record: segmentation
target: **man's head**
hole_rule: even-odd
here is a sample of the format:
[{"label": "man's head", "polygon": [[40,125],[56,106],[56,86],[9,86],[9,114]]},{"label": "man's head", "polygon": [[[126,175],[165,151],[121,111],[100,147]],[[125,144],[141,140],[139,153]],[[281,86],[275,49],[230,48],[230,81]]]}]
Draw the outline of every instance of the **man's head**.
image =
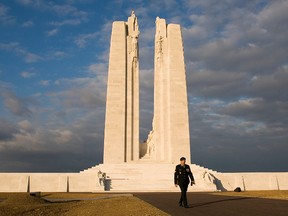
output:
[{"label": "man's head", "polygon": [[180,163],[181,165],[185,165],[186,159],[185,157],[181,157],[180,159]]}]

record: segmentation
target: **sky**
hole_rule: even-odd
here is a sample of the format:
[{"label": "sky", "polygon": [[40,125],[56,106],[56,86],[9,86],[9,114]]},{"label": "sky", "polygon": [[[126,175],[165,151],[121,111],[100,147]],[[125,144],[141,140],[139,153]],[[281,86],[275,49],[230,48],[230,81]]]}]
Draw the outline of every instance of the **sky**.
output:
[{"label": "sky", "polygon": [[140,67],[140,141],[145,140],[152,126],[153,108],[153,71],[155,20],[157,16],[166,19],[167,23],[181,24],[184,46],[188,95],[192,162],[220,172],[288,171],[288,1],[276,0],[249,0],[245,1],[229,0],[216,1],[212,0],[106,0],[65,0],[59,1],[45,0],[0,0],[0,172],[76,172],[103,162],[103,138],[109,52],[112,21],[126,21],[133,9],[138,18],[140,33],[139,41]]}]

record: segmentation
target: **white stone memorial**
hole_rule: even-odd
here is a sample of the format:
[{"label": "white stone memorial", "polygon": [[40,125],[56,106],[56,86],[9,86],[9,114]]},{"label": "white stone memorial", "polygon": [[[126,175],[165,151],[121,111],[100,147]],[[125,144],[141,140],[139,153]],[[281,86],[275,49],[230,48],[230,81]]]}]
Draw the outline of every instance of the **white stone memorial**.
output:
[{"label": "white stone memorial", "polygon": [[[190,146],[189,121],[183,45],[180,24],[166,24],[165,19],[156,18],[155,48],[154,57],[154,113],[151,131],[145,144],[140,145],[146,145],[146,152],[140,152],[139,141],[139,69],[138,38],[140,34],[136,15],[133,11],[127,22],[121,21],[113,22],[110,46],[106,107],[103,163],[90,168],[79,173],[0,173],[0,192],[32,192],[36,191],[49,192],[83,192],[112,191],[160,191],[164,192],[180,190],[174,186],[173,176],[175,167],[179,162],[180,157],[186,157],[187,163],[191,163]],[[237,186],[244,190],[288,190],[288,173],[221,173],[197,165],[191,164],[191,168],[197,185],[189,188],[190,191],[233,191]]]},{"label": "white stone memorial", "polygon": [[[178,163],[181,156],[187,157],[187,163],[190,163],[190,146],[189,123],[187,95],[184,58],[183,46],[180,25],[174,24],[170,24],[166,25],[166,21],[157,17],[156,21],[154,73],[154,109],[153,128],[149,135],[147,145],[147,151],[143,159],[157,162]],[[139,32],[137,18],[133,11],[127,22],[117,21],[113,23],[110,48],[107,91],[105,127],[104,146],[104,164],[132,162],[139,161],[140,152],[139,149],[139,72],[138,49],[138,40]]]}]

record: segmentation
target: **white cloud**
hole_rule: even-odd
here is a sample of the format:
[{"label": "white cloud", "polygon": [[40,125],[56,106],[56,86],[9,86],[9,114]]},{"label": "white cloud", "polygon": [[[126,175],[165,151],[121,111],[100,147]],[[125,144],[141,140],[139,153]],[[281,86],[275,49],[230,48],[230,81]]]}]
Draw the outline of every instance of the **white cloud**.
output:
[{"label": "white cloud", "polygon": [[34,53],[24,51],[26,52],[22,54],[24,54],[24,61],[28,63],[38,62],[38,61],[42,59],[42,57]]},{"label": "white cloud", "polygon": [[100,76],[98,75],[105,75],[106,77],[108,69],[108,65],[103,63],[94,63],[96,64],[92,64],[87,67],[87,70],[89,74]]},{"label": "white cloud", "polygon": [[67,143],[73,138],[73,134],[70,130],[64,129],[66,130],[52,130],[50,131],[52,134],[56,142],[56,143],[60,144]]},{"label": "white cloud", "polygon": [[77,46],[81,48],[87,47],[86,46],[87,44],[89,40],[90,40],[94,39],[100,35],[100,33],[98,32],[93,32],[95,33],[83,34],[79,35],[74,41]]},{"label": "white cloud", "polygon": [[31,63],[36,62],[43,59],[40,55],[27,51],[24,47],[23,49],[18,42],[10,42],[8,43],[0,43],[0,49],[10,52],[16,53],[18,55],[22,56],[24,61],[28,63]]},{"label": "white cloud", "polygon": [[53,29],[47,32],[47,36],[50,36],[48,37],[53,36],[57,34],[59,30],[56,28],[54,29]]},{"label": "white cloud", "polygon": [[81,24],[82,20],[81,22],[81,19],[67,19],[62,21],[58,21],[50,22],[49,24],[54,26],[58,26],[71,25],[73,26]]},{"label": "white cloud", "polygon": [[23,23],[22,22],[22,27],[29,27],[34,26],[34,22],[31,20],[27,21]]},{"label": "white cloud", "polygon": [[0,49],[8,51],[12,51],[14,49],[18,46],[19,46],[19,43],[17,42],[11,42],[7,43],[0,43]]},{"label": "white cloud", "polygon": [[7,24],[11,24],[15,23],[16,20],[14,16],[9,15],[9,8],[4,5],[5,4],[0,3],[0,23]]},{"label": "white cloud", "polygon": [[45,86],[46,87],[50,85],[50,80],[42,80],[38,83],[42,86]]},{"label": "white cloud", "polygon": [[47,94],[50,99],[55,103],[60,104],[66,108],[66,110],[73,109],[81,109],[83,112],[83,109],[93,109],[103,107],[105,103],[106,97],[106,82],[107,76],[99,76],[88,78],[90,77],[82,78],[75,78],[58,80],[54,83],[62,89],[60,90],[54,91]]},{"label": "white cloud", "polygon": [[36,75],[35,73],[26,71],[23,71],[20,73],[21,77],[26,78],[30,78]]},{"label": "white cloud", "polygon": [[25,119],[26,120],[23,120],[17,123],[18,126],[20,131],[22,134],[26,134],[28,135],[34,132],[34,129],[32,124],[29,120]]},{"label": "white cloud", "polygon": [[32,0],[17,0],[18,2],[24,5],[34,4],[32,3],[35,1]]},{"label": "white cloud", "polygon": [[58,51],[54,52],[53,56],[54,54],[54,56],[59,58],[63,57],[67,55],[65,52],[61,51]]},{"label": "white cloud", "polygon": [[28,120],[24,120],[19,122],[18,123],[19,127],[24,130],[30,130],[32,127],[32,125],[30,121]]},{"label": "white cloud", "polygon": [[38,10],[47,11],[57,14],[58,18],[62,18],[64,17],[65,19],[60,21],[56,21],[50,22],[50,24],[55,26],[72,25],[78,25],[84,22],[87,22],[89,14],[85,11],[79,9],[71,5],[67,4],[60,5],[53,2],[49,2],[40,0],[18,0],[18,2],[26,6],[30,6]]}]

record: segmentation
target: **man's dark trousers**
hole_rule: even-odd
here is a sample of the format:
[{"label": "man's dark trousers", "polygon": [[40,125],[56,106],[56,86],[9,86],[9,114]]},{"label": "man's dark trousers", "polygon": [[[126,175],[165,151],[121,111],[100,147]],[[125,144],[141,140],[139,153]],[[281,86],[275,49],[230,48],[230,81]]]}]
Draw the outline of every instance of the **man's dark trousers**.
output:
[{"label": "man's dark trousers", "polygon": [[179,184],[179,186],[181,190],[181,197],[179,201],[179,204],[183,205],[182,204],[183,202],[184,206],[187,206],[187,196],[186,194],[188,187],[189,182],[188,184],[184,183],[185,184]]}]

